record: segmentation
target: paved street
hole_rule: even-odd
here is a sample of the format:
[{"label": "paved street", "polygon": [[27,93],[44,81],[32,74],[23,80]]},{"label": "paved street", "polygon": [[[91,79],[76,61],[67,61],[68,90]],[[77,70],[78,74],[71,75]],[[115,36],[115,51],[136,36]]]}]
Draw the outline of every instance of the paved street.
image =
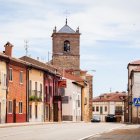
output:
[{"label": "paved street", "polygon": [[112,130],[112,129],[125,128],[126,126],[125,124],[105,123],[85,123],[81,122],[83,123],[65,123],[49,124],[37,125],[33,125],[13,127],[0,128],[0,140],[81,140],[87,137],[88,136],[94,135],[100,133],[106,132]]}]

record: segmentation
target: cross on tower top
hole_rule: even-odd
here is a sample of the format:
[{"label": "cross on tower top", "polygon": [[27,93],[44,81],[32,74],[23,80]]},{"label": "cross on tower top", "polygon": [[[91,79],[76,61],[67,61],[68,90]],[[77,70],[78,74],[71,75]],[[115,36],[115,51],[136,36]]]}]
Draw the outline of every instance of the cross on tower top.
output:
[{"label": "cross on tower top", "polygon": [[64,15],[65,13],[66,18],[67,20],[67,18],[70,13],[68,10],[65,10]]}]

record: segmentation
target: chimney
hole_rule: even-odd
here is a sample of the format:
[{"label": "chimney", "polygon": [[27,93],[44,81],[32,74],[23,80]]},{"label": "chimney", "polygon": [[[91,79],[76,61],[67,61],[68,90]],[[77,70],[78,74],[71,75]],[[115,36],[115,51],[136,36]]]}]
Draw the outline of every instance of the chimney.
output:
[{"label": "chimney", "polygon": [[10,56],[12,56],[12,49],[13,45],[9,42],[8,42],[4,45],[5,49],[5,55]]}]

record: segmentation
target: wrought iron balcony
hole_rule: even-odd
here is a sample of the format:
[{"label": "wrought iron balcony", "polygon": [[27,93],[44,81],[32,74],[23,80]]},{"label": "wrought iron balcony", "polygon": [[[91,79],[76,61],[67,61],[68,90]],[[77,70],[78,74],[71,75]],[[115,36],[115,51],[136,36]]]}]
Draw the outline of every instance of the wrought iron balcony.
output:
[{"label": "wrought iron balcony", "polygon": [[115,110],[115,115],[123,115],[123,110]]},{"label": "wrought iron balcony", "polygon": [[29,94],[29,101],[37,101],[41,102],[42,100],[42,92],[40,91],[35,90],[31,90]]}]

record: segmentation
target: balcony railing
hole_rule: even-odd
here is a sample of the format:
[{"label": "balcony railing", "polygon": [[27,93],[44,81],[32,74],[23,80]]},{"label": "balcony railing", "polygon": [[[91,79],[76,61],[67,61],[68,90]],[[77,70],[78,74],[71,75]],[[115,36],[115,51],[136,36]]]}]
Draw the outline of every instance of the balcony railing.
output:
[{"label": "balcony railing", "polygon": [[42,92],[40,91],[35,90],[31,90],[29,94],[29,101],[37,101],[41,102],[42,100]]},{"label": "balcony railing", "polygon": [[123,115],[123,110],[115,110],[115,115]]}]

